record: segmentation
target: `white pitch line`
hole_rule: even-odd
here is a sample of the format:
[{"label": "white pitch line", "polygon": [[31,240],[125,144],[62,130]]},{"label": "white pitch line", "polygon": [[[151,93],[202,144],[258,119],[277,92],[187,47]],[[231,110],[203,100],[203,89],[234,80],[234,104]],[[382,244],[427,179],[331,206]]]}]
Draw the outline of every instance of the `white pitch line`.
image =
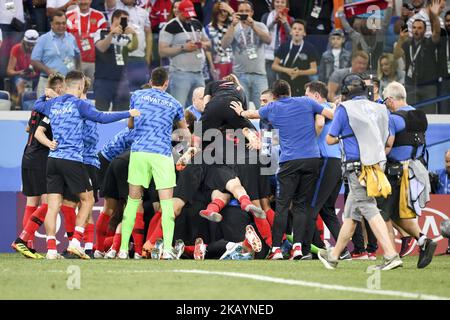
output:
[{"label": "white pitch line", "polygon": [[207,271],[193,269],[195,270],[173,270],[173,272],[182,273],[188,273],[210,275],[216,275],[228,277],[243,278],[274,283],[292,285],[310,287],[322,289],[342,291],[363,293],[377,295],[390,296],[413,299],[434,300],[450,300],[450,297],[445,297],[416,293],[387,290],[374,290],[365,288],[351,287],[339,285],[332,285],[315,282],[311,282],[299,280],[279,278],[259,275],[230,272]]}]

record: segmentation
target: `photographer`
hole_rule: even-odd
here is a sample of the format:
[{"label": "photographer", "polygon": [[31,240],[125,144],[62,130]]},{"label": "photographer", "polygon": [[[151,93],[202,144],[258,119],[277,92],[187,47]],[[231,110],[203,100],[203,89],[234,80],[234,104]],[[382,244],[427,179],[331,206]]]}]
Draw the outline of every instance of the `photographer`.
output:
[{"label": "photographer", "polygon": [[23,40],[19,43],[13,46],[11,50],[10,57],[7,69],[7,75],[13,78],[13,82],[15,85],[15,89],[17,94],[16,99],[16,105],[20,104],[21,97],[28,87],[31,90],[36,88],[39,77],[39,71],[35,71],[31,64],[31,53],[36,43],[39,36],[38,32],[30,29],[26,31]]},{"label": "photographer", "polygon": [[129,14],[125,11],[121,10],[115,10],[112,16],[112,20],[110,29],[104,29],[97,31],[94,37],[94,41],[96,48],[95,79],[94,85],[95,99],[95,103],[97,108],[104,111],[109,110],[111,102],[113,105],[111,110],[124,110],[128,108],[129,102],[129,90],[125,67],[128,61],[128,52],[135,50],[138,46],[138,39],[135,31],[128,23]]},{"label": "photographer", "polygon": [[233,15],[233,20],[222,40],[222,44],[223,48],[232,47],[234,56],[233,67],[234,74],[236,74],[244,88],[249,101],[253,101],[257,109],[260,107],[259,97],[261,92],[269,87],[266,75],[265,60],[265,46],[271,43],[272,39],[267,27],[263,23],[253,20],[253,16],[254,12],[252,3],[248,1],[243,1],[239,3],[238,12]]}]

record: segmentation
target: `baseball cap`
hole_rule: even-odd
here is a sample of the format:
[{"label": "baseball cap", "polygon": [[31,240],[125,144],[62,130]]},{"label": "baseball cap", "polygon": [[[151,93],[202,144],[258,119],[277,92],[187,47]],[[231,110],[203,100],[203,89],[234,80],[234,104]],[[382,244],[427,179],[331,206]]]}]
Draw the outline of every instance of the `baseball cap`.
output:
[{"label": "baseball cap", "polygon": [[335,29],[331,31],[330,36],[339,36],[344,37],[344,33],[343,30],[339,29]]},{"label": "baseball cap", "polygon": [[29,43],[36,43],[39,37],[39,35],[37,31],[32,29],[30,29],[26,31],[24,35],[24,41],[28,42]]},{"label": "baseball cap", "polygon": [[193,3],[189,0],[185,0],[181,1],[179,6],[179,10],[183,16],[183,17],[188,18],[196,17],[197,16],[195,11]]}]

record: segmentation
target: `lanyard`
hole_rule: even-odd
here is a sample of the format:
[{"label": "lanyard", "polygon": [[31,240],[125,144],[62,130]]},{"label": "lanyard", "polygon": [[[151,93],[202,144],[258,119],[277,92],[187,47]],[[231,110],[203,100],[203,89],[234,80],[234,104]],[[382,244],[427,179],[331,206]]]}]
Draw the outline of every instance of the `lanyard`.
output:
[{"label": "lanyard", "polygon": [[[53,44],[57,54],[62,60],[63,58],[59,49],[54,40],[53,43]],[[65,41],[64,39],[60,40],[63,42],[63,47],[67,46],[66,45]]]},{"label": "lanyard", "polygon": [[414,55],[413,57],[412,50],[412,45],[413,47],[412,43],[409,49],[411,50],[409,50],[410,52],[411,64],[415,65],[415,61],[419,52],[420,52],[421,48],[421,44],[418,46]]},{"label": "lanyard", "polygon": [[[302,50],[304,43],[304,41],[303,40],[291,64],[293,67]],[[288,62],[292,48],[293,48],[293,43],[291,40],[289,51],[285,58],[284,60],[283,58],[282,64],[284,65]]]},{"label": "lanyard", "polygon": [[[80,37],[82,36],[81,23],[81,13],[79,7],[77,7],[77,21],[78,33]],[[88,19],[88,23],[87,34],[90,35],[91,23],[91,18],[90,20],[91,13],[91,9],[89,9]]]},{"label": "lanyard", "polygon": [[[177,18],[175,19],[182,29],[183,31],[186,35],[188,39],[188,40],[192,40],[192,38],[186,30],[183,25],[179,19],[180,18]],[[197,38],[196,33],[191,22],[190,26],[192,33],[194,42],[197,42]]]},{"label": "lanyard", "polygon": [[[244,47],[247,47],[247,42],[245,33],[245,29],[241,26],[242,29],[241,34],[242,40],[243,38]],[[251,45],[254,45],[254,32],[252,28],[250,34],[250,39]]]}]

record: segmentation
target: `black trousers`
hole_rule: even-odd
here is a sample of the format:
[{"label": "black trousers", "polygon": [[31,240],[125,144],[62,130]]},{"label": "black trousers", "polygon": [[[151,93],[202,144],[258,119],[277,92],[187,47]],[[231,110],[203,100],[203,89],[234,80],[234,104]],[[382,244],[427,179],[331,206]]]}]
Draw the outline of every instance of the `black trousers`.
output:
[{"label": "black trousers", "polygon": [[323,162],[318,180],[316,185],[314,194],[311,205],[313,208],[313,218],[306,227],[306,231],[305,235],[307,242],[312,242],[316,228],[316,222],[318,214],[320,213],[322,219],[331,233],[335,240],[337,240],[340,231],[341,225],[336,215],[335,204],[337,198],[342,184],[342,176],[341,163],[340,159],[334,158],[323,158]]},{"label": "black trousers", "polygon": [[311,239],[308,241],[305,237],[306,224],[313,218],[313,209],[311,203],[314,193],[316,183],[320,172],[321,158],[308,158],[289,161],[282,163],[277,177],[279,184],[279,194],[276,201],[276,213],[272,230],[273,247],[280,247],[282,243],[282,238],[287,226],[289,209],[292,202],[292,215],[294,243],[302,243],[303,255],[310,252]]}]

